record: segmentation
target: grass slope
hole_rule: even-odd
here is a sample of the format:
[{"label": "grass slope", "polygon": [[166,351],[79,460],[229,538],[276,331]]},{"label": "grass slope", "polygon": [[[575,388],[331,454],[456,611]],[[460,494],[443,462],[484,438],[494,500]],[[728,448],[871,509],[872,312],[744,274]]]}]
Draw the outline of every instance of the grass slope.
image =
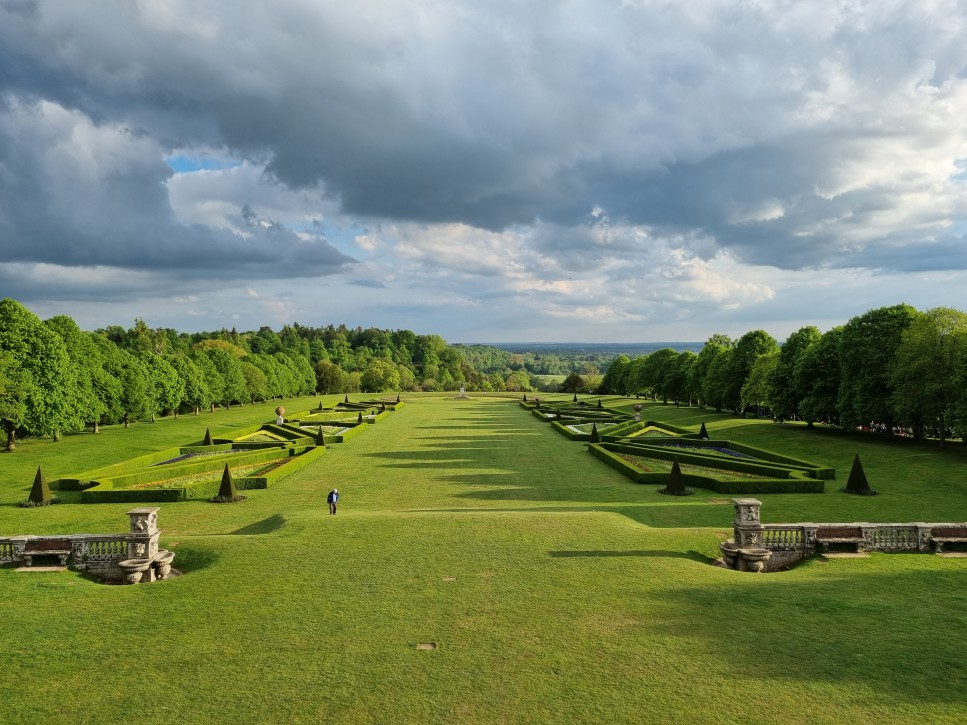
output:
[{"label": "grass slope", "polygon": [[[808,563],[788,573],[754,576],[707,566],[730,527],[732,511],[721,496],[700,490],[685,502],[657,495],[655,486],[635,486],[510,400],[418,397],[347,447],[336,447],[318,463],[235,506],[190,502],[161,506],[162,546],[175,549],[185,576],[148,586],[101,586],[72,573],[26,574],[0,569],[0,711],[8,722],[121,722],[136,708],[141,722],[513,723],[960,722],[967,720],[967,681],[962,644],[967,634],[967,560],[911,555]],[[719,434],[835,466],[841,474],[824,495],[762,496],[766,520],[967,520],[963,455],[915,446],[879,446],[866,439],[655,405],[643,415]],[[29,441],[1,460],[0,527],[2,534],[125,530],[127,505],[62,505],[41,509],[18,509],[40,461],[50,477],[178,443],[272,416],[269,405],[71,437],[57,444]],[[879,497],[861,498],[834,493],[857,450]],[[329,517],[324,494],[335,485],[341,490],[340,515]]]}]

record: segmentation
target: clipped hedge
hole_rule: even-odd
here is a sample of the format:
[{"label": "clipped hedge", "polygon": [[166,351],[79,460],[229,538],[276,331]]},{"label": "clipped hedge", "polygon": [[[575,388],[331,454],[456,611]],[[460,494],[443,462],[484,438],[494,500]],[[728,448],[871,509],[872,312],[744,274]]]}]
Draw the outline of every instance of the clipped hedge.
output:
[{"label": "clipped hedge", "polygon": [[234,466],[271,460],[288,456],[291,449],[283,448],[273,448],[214,457],[208,460],[179,464],[173,464],[162,467],[153,466],[148,468],[143,468],[133,473],[116,476],[100,476],[95,479],[102,488],[124,489],[134,485],[170,478],[219,470],[228,462]]},{"label": "clipped hedge", "polygon": [[[684,485],[713,491],[717,493],[735,495],[778,493],[823,493],[825,489],[822,480],[801,477],[781,479],[751,479],[739,481],[724,480],[692,473],[683,473]],[[609,443],[588,445],[588,451],[597,458],[637,483],[642,484],[666,485],[668,481],[668,474],[641,471],[631,463],[620,457],[615,453],[626,453],[630,455],[641,455],[641,450],[618,450],[619,446]],[[708,460],[704,458],[699,465],[706,465]]]},{"label": "clipped hedge", "polygon": [[350,423],[346,423],[347,429],[340,433],[332,436],[332,440],[342,443],[362,433],[368,429],[368,425],[364,423],[360,424],[354,422]]}]

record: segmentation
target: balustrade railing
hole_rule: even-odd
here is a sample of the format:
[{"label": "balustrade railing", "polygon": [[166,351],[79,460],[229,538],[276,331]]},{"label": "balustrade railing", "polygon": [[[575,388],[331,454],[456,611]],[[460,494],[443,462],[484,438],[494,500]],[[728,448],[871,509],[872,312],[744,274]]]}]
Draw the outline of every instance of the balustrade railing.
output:
[{"label": "balustrade railing", "polygon": [[128,555],[128,547],[129,535],[120,535],[115,537],[84,538],[77,542],[79,546],[81,559],[87,561],[113,561],[126,559]]},{"label": "balustrade railing", "polygon": [[889,526],[879,525],[872,529],[872,535],[866,547],[870,550],[891,552],[896,551],[918,551],[920,547],[920,539],[917,526]]},{"label": "balustrade railing", "polygon": [[800,550],[804,547],[805,537],[804,527],[799,526],[771,525],[764,525],[761,534],[761,547],[775,551],[789,551]]},{"label": "balustrade railing", "polygon": [[0,563],[9,563],[17,560],[16,548],[13,542],[5,541],[0,541]]}]

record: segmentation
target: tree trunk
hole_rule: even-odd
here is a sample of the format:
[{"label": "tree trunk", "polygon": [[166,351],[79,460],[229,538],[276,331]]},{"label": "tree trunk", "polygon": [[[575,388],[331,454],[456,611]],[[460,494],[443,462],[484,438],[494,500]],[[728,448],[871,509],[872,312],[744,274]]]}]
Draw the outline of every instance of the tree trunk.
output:
[{"label": "tree trunk", "polygon": [[127,415],[125,415],[123,420],[125,429],[127,429],[129,426],[129,419]]},{"label": "tree trunk", "polygon": [[95,420],[94,422],[93,420],[93,434],[99,434],[100,432],[99,425],[99,421]]},{"label": "tree trunk", "polygon": [[15,440],[15,427],[12,425],[7,425],[7,444],[5,450],[8,452],[12,452],[16,449]]}]

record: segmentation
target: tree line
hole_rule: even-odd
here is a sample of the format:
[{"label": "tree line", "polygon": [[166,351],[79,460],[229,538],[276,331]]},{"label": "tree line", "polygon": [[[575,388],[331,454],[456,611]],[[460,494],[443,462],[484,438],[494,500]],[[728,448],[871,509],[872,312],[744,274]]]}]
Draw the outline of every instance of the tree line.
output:
[{"label": "tree line", "polygon": [[129,330],[115,325],[90,332],[82,331],[70,316],[60,315],[43,321],[16,300],[0,299],[0,423],[7,435],[7,450],[13,450],[17,436],[59,436],[89,427],[96,433],[100,425],[125,423],[252,402],[319,393],[439,390],[530,391],[533,381],[526,370],[497,362],[485,373],[473,365],[459,347],[448,345],[440,335],[418,335],[409,330],[351,329],[344,326],[307,327],[298,324],[286,325],[278,333],[267,326],[247,333],[224,329],[212,332],[184,333],[168,328],[151,328],[139,318]]},{"label": "tree line", "polygon": [[780,344],[764,330],[750,331],[735,341],[719,333],[709,338],[698,354],[665,349],[633,359],[621,355],[609,365],[598,392],[637,395],[747,414],[769,415],[779,420],[802,420],[810,424],[820,421],[848,429],[865,428],[892,433],[901,431],[915,437],[964,438],[967,433],[967,313],[944,306],[922,311],[905,304],[872,309],[822,334],[815,326],[803,326]]}]

